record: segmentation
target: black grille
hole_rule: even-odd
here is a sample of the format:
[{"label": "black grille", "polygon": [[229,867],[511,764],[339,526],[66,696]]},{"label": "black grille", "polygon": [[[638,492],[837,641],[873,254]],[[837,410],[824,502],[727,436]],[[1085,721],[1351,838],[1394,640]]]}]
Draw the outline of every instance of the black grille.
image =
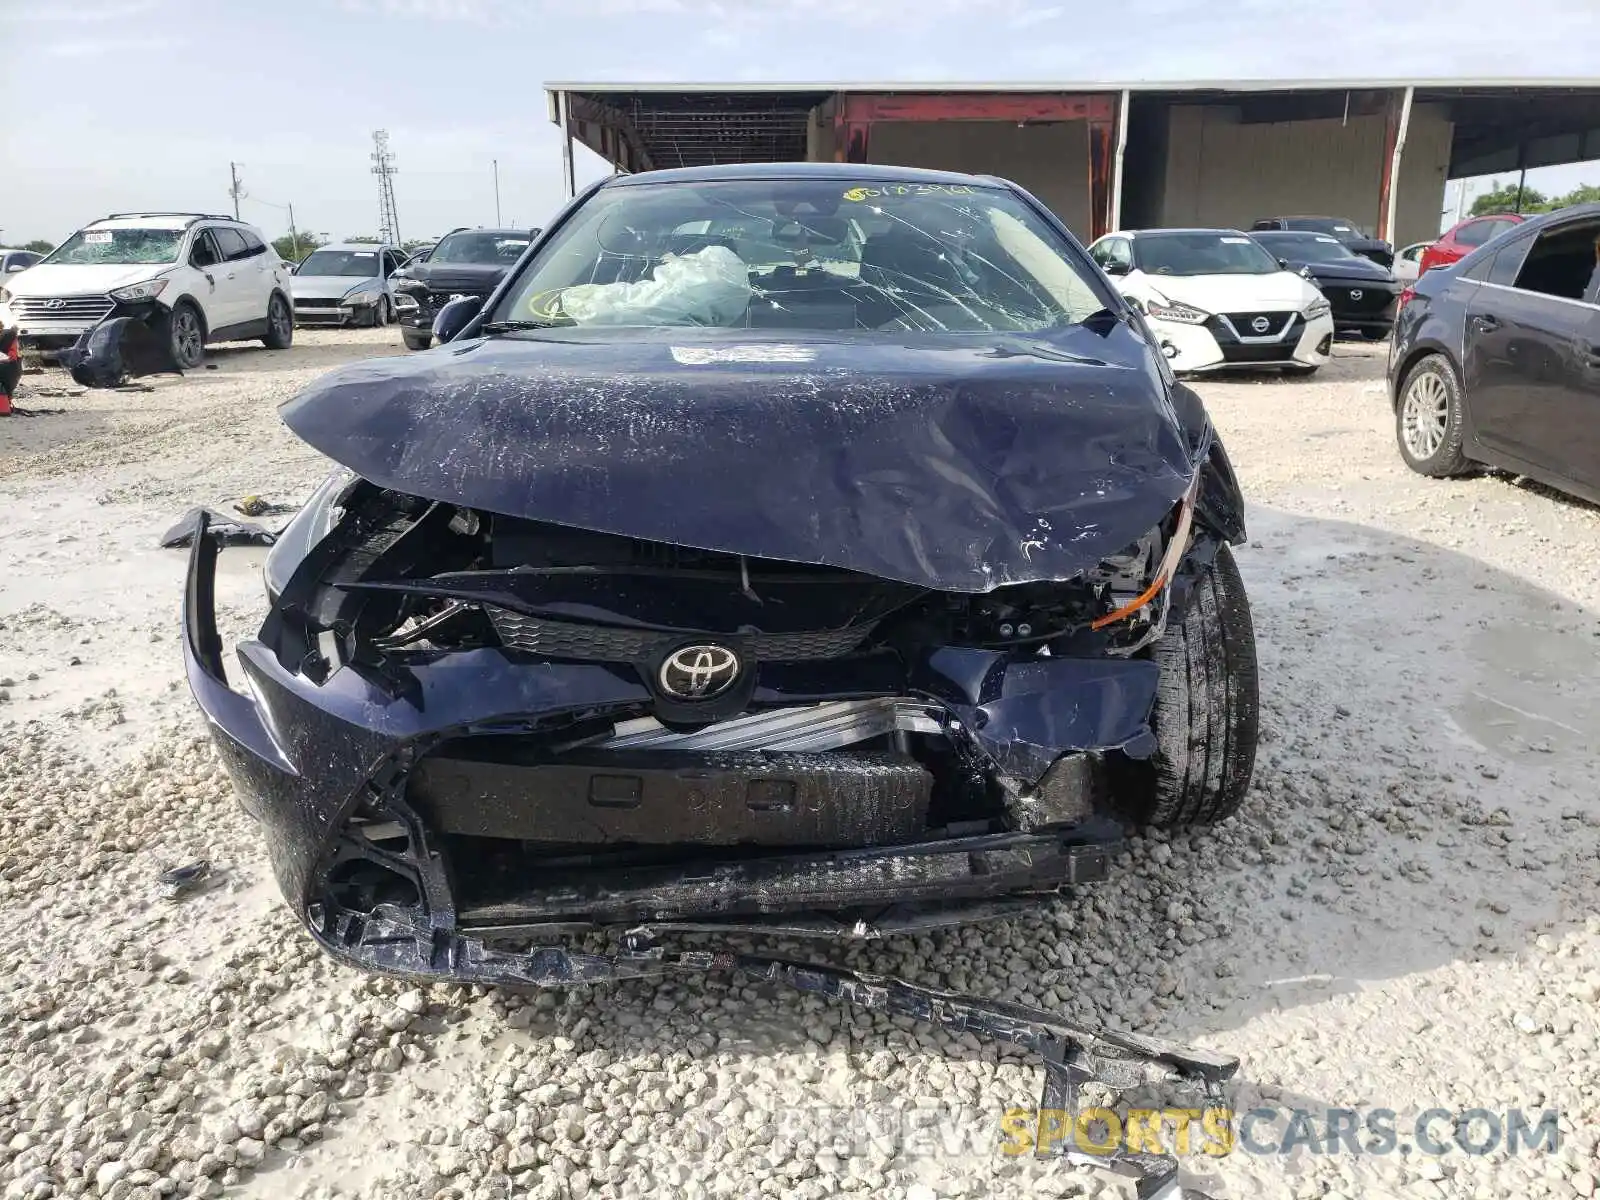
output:
[{"label": "black grille", "polygon": [[341,304],[341,300],[337,298],[296,298],[294,304],[296,308],[336,308]]},{"label": "black grille", "polygon": [[1385,285],[1377,284],[1370,286],[1330,285],[1322,290],[1335,312],[1357,316],[1380,316],[1396,299],[1395,292]]},{"label": "black grille", "polygon": [[1299,338],[1282,342],[1255,344],[1227,343],[1221,345],[1224,361],[1228,362],[1251,363],[1290,361]]},{"label": "black grille", "polygon": [[[1293,319],[1297,314],[1285,311],[1260,311],[1256,312],[1232,313],[1225,314],[1240,338],[1274,337],[1284,330],[1285,324]],[[1255,322],[1259,320],[1264,320],[1268,323],[1265,329],[1255,328]]]},{"label": "black grille", "polygon": [[[666,634],[656,631],[546,620],[491,606],[488,611],[497,635],[506,647],[549,658],[635,663],[647,661],[690,639],[694,635]],[[871,631],[871,626],[855,626],[837,630],[745,635],[704,635],[704,639],[726,645],[759,661],[801,661],[843,657],[857,648]]]}]

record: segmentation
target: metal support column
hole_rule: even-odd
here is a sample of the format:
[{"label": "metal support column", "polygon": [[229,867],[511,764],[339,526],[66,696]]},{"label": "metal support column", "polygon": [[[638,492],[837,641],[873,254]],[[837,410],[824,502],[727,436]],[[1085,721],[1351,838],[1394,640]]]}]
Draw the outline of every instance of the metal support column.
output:
[{"label": "metal support column", "polygon": [[1125,88],[1121,93],[1118,102],[1116,134],[1108,230],[1113,232],[1122,229],[1123,186],[1125,153],[1128,137],[1130,100],[1131,92]]},{"label": "metal support column", "polygon": [[1391,244],[1395,244],[1396,214],[1396,197],[1398,189],[1398,180],[1414,97],[1414,87],[1408,86],[1404,90],[1398,112],[1392,102],[1389,106],[1386,134],[1386,157],[1382,167],[1380,186],[1379,219],[1380,237]]},{"label": "metal support column", "polygon": [[1103,116],[1091,116],[1088,122],[1090,207],[1090,227],[1088,241],[1093,241],[1110,230],[1112,222],[1111,211],[1113,200],[1113,148],[1114,122],[1110,113]]},{"label": "metal support column", "polygon": [[568,94],[564,91],[557,94],[559,125],[561,130],[563,153],[563,178],[567,199],[574,199],[576,191],[573,152],[573,139],[571,125],[570,106]]}]

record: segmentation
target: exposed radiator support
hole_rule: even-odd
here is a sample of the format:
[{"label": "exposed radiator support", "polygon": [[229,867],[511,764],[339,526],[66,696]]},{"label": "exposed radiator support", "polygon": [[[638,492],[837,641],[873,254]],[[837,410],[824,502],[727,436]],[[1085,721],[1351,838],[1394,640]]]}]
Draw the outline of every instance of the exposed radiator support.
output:
[{"label": "exposed radiator support", "polygon": [[859,701],[845,701],[775,710],[721,722],[687,734],[665,728],[652,716],[616,724],[612,737],[594,746],[598,749],[646,748],[667,750],[708,751],[754,750],[823,752],[855,744],[883,735],[899,732],[945,733],[936,707],[893,697]]}]

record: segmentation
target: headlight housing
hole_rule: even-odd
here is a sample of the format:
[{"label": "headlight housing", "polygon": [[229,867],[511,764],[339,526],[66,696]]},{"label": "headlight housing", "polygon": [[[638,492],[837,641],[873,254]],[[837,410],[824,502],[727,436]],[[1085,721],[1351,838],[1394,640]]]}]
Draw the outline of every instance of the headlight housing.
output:
[{"label": "headlight housing", "polygon": [[1331,312],[1331,307],[1326,297],[1318,297],[1307,305],[1303,311],[1303,315],[1308,319],[1314,319],[1327,315]]},{"label": "headlight housing", "polygon": [[378,290],[370,288],[362,288],[345,296],[340,303],[349,306],[374,303],[378,295]]},{"label": "headlight housing", "polygon": [[1205,324],[1211,314],[1185,304],[1152,301],[1147,302],[1146,312],[1152,318],[1193,325]]},{"label": "headlight housing", "polygon": [[110,291],[109,295],[115,300],[126,302],[154,299],[163,292],[169,281],[164,278],[151,280]]},{"label": "headlight housing", "polygon": [[342,466],[317,487],[300,510],[279,534],[265,561],[263,572],[269,603],[274,603],[307,553],[325,537],[344,513],[339,502],[344,492],[357,478],[354,472]]}]

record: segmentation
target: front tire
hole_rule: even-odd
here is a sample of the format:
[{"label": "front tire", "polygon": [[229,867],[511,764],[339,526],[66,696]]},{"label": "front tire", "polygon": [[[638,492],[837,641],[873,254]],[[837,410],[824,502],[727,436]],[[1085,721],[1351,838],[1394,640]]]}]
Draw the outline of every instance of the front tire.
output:
[{"label": "front tire", "polygon": [[1462,453],[1463,434],[1462,390],[1454,368],[1444,355],[1432,354],[1423,359],[1408,372],[1400,392],[1400,401],[1396,408],[1396,436],[1402,458],[1413,471],[1426,476],[1440,478],[1458,475],[1468,469],[1468,462]]},{"label": "front tire", "polygon": [[198,310],[190,303],[185,301],[179,303],[173,310],[168,320],[171,357],[180,370],[191,370],[199,367],[204,359],[205,332]]},{"label": "front tire", "polygon": [[1114,757],[1110,762],[1112,795],[1122,815],[1137,824],[1169,829],[1217,823],[1233,815],[1244,801],[1252,775],[1258,737],[1258,672],[1250,607],[1232,551],[1225,543],[1195,582],[1182,621],[1169,627],[1154,648],[1153,658],[1161,670],[1151,724],[1158,748],[1148,761]]},{"label": "front tire", "polygon": [[371,318],[371,326],[375,328],[387,327],[390,323],[391,317],[390,303],[387,296],[381,296],[373,308]]},{"label": "front tire", "polygon": [[270,350],[285,350],[291,348],[293,337],[293,317],[292,310],[287,300],[280,294],[275,293],[269,301],[267,319],[268,329],[266,334],[262,339],[263,345]]},{"label": "front tire", "polygon": [[431,333],[417,333],[407,330],[402,333],[403,341],[407,349],[414,351],[420,351],[429,349],[432,341]]}]

